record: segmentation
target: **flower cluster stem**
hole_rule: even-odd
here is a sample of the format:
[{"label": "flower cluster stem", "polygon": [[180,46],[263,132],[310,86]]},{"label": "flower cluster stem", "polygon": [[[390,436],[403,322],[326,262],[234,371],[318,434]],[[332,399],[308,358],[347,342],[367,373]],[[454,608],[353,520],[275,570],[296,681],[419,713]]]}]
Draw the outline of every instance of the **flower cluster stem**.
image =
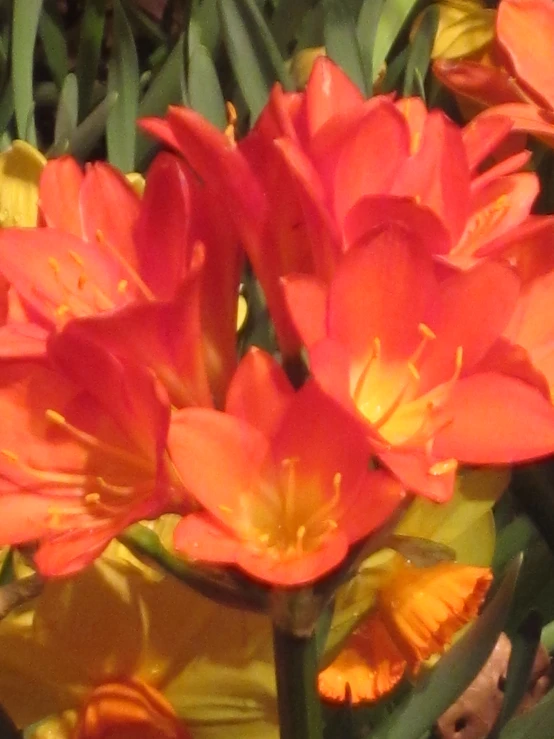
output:
[{"label": "flower cluster stem", "polygon": [[316,640],[314,635],[307,637],[299,637],[286,632],[274,625],[273,636],[281,739],[322,739],[322,726],[321,707],[316,684],[317,666]]}]

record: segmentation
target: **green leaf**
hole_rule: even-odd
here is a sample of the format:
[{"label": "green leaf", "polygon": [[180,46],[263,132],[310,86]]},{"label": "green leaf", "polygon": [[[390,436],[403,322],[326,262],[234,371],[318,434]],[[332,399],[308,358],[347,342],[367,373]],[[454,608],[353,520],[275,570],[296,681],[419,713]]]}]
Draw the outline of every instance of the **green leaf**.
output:
[{"label": "green leaf", "polygon": [[301,25],[303,18],[314,5],[313,0],[281,0],[277,6],[269,22],[272,33],[281,52],[286,57],[292,51],[292,47],[296,38],[296,34]]},{"label": "green leaf", "polygon": [[39,20],[43,4],[42,0],[13,0],[13,17],[11,58],[12,78],[14,105],[18,134],[20,138],[25,138],[32,146],[37,146],[37,139],[34,118],[33,85],[33,68],[34,52]]},{"label": "green leaf", "polygon": [[433,46],[439,20],[439,8],[435,5],[431,5],[422,14],[419,28],[411,45],[407,61],[404,82],[403,95],[408,96],[417,94],[424,98],[423,91],[423,82],[428,70]]},{"label": "green leaf", "polygon": [[553,735],[554,717],[554,690],[551,690],[539,703],[535,708],[521,716],[515,718],[510,721],[500,735],[501,739],[552,739]]},{"label": "green leaf", "polygon": [[194,34],[190,34],[189,43],[190,54],[188,72],[188,84],[187,84],[189,103],[191,107],[216,126],[223,130],[227,123],[225,104],[216,69],[209,52],[198,40],[194,38]]},{"label": "green leaf", "polygon": [[389,54],[391,49],[399,34],[419,0],[385,0],[379,20],[373,52],[372,69],[378,72]]},{"label": "green leaf", "polygon": [[537,611],[531,611],[520,625],[512,639],[512,646],[507,671],[502,707],[493,727],[486,739],[498,739],[501,729],[513,714],[519,705],[527,690],[535,658],[541,637],[542,619]]},{"label": "green leaf", "polygon": [[367,90],[361,56],[356,31],[356,26],[353,11],[344,0],[323,0],[324,24],[324,38],[327,55],[340,66],[352,81],[356,84],[363,94],[367,96]]},{"label": "green leaf", "polygon": [[138,110],[139,86],[139,71],[137,53],[132,32],[119,0],[114,0],[114,44],[108,70],[108,93],[117,92],[118,97],[109,114],[107,124],[107,145],[109,162],[124,172],[132,172],[135,167],[136,122]]},{"label": "green leaf", "polygon": [[521,563],[521,556],[512,562],[500,587],[481,615],[464,635],[441,659],[433,670],[418,683],[405,702],[400,705],[386,721],[378,726],[371,734],[371,739],[419,739],[470,684],[488,658],[502,630],[507,617]]},{"label": "green leaf", "polygon": [[358,18],[356,32],[361,60],[362,67],[365,79],[367,92],[371,94],[374,82],[378,75],[380,70],[373,67],[373,58],[379,18],[381,13],[384,0],[364,0]]},{"label": "green leaf", "polygon": [[[157,115],[161,116],[165,114],[168,106],[182,102],[185,88],[184,65],[184,39],[182,34],[171,52],[153,79],[139,104],[138,116],[143,117]],[[138,130],[136,150],[136,160],[137,168],[142,171],[157,144],[143,134]]]},{"label": "green leaf", "polygon": [[106,12],[106,0],[87,0],[81,22],[79,44],[76,66],[76,71],[79,93],[79,120],[83,119],[88,113],[90,109],[93,91],[100,59]]},{"label": "green leaf", "polygon": [[52,9],[47,6],[45,6],[39,20],[38,32],[43,44],[44,52],[50,69],[57,86],[61,90],[68,73],[68,57],[66,40],[64,31],[62,27],[57,13]]},{"label": "green leaf", "polygon": [[70,72],[67,76],[62,88],[58,104],[55,125],[54,144],[49,153],[50,156],[58,156],[66,152],[71,138],[75,132],[78,120],[78,89],[76,76]]},{"label": "green leaf", "polygon": [[265,105],[271,88],[276,81],[280,81],[286,89],[292,89],[293,85],[277,46],[258,7],[253,0],[218,0],[218,9],[220,21],[227,50],[239,86],[251,113],[251,123],[253,123]]},{"label": "green leaf", "polygon": [[11,81],[8,81],[0,96],[0,133],[3,134],[6,130],[13,115],[14,111],[13,91]]},{"label": "green leaf", "polygon": [[0,567],[0,587],[10,583],[14,580],[14,551],[11,547],[7,552],[4,558]]},{"label": "green leaf", "polygon": [[95,146],[103,135],[106,128],[107,120],[112,107],[116,104],[118,96],[116,92],[112,92],[107,95],[77,127],[69,142],[68,151],[72,153],[78,159],[85,160]]}]

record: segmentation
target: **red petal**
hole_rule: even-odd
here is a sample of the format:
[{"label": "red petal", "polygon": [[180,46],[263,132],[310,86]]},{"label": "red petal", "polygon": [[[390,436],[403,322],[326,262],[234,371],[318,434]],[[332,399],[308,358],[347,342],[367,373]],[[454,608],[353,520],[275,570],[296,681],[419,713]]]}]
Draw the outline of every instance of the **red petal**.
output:
[{"label": "red petal", "polygon": [[88,530],[84,527],[79,530],[66,532],[54,538],[41,542],[38,550],[34,557],[38,569],[45,577],[62,576],[67,576],[78,572],[95,560],[103,551],[109,543],[125,526],[118,527],[108,520],[105,525],[100,528]]},{"label": "red petal", "polygon": [[363,97],[356,85],[348,78],[346,74],[327,57],[321,56],[316,59],[306,87],[305,94],[309,132],[312,137],[328,121],[339,113],[346,113],[353,109],[360,107],[363,103]]},{"label": "red petal", "polygon": [[538,137],[546,143],[550,147],[554,146],[554,114],[551,110],[542,109],[533,104],[525,102],[516,102],[498,106],[490,111],[484,111],[480,116],[485,116],[492,113],[499,114],[511,118],[513,125],[513,131],[532,134]]},{"label": "red petal", "polygon": [[310,347],[326,335],[327,287],[317,279],[308,277],[292,275],[281,280],[289,312],[292,317],[293,322],[302,342],[306,347]]},{"label": "red petal", "polygon": [[48,331],[37,324],[29,323],[10,322],[7,325],[0,327],[0,357],[14,359],[25,357],[30,358],[38,358],[44,356],[46,349],[46,342],[48,335]]},{"label": "red petal", "polygon": [[208,515],[203,513],[189,515],[181,519],[174,530],[173,543],[176,550],[183,553],[192,560],[198,560],[204,562],[232,565],[236,563],[238,550],[240,543],[234,534],[229,534]]},{"label": "red petal", "polygon": [[554,107],[554,72],[551,65],[544,62],[551,57],[554,34],[554,8],[549,0],[504,0],[499,4],[496,23],[496,33],[498,42],[510,61],[518,79],[550,108]]},{"label": "red petal", "polygon": [[206,409],[184,409],[173,414],[168,439],[168,448],[173,462],[185,488],[219,520],[225,524],[225,507],[236,509],[240,504],[240,497],[249,491],[258,480],[261,465],[268,451],[268,442],[260,432],[249,424],[228,414]]},{"label": "red petal", "polygon": [[175,157],[166,153],[162,153],[156,157],[148,171],[145,190],[135,231],[135,238],[138,261],[141,276],[157,298],[164,300],[172,298],[182,278],[187,272],[192,256],[192,245],[189,238],[190,204],[189,190],[182,163]]},{"label": "red petal", "polygon": [[67,156],[49,160],[45,166],[40,179],[39,204],[40,217],[47,226],[61,229],[78,237],[82,237],[83,231],[79,201],[81,187],[84,179],[83,173],[80,166],[74,158]]},{"label": "red petal", "polygon": [[438,456],[453,457],[470,464],[509,464],[545,456],[554,450],[554,408],[537,389],[513,378],[491,372],[472,376],[458,382],[444,411],[453,419],[435,439],[434,451]]},{"label": "red petal", "polygon": [[478,115],[462,129],[462,135],[468,161],[469,169],[473,172],[496,148],[507,136],[512,127],[512,122],[508,117],[497,115],[491,116],[484,118]]},{"label": "red petal", "polygon": [[226,412],[244,420],[260,430],[267,438],[271,437],[281,421],[291,400],[294,396],[294,391],[284,371],[273,357],[260,349],[252,348],[242,359],[229,386],[226,404]]},{"label": "red petal", "polygon": [[522,101],[524,97],[515,80],[506,70],[498,67],[482,65],[476,62],[464,61],[436,60],[433,64],[433,71],[438,80],[455,93],[469,98],[487,106],[500,106],[491,109],[491,116],[508,115],[503,108],[504,103],[516,103]]},{"label": "red petal", "polygon": [[436,457],[431,457],[425,453],[412,450],[393,449],[389,451],[379,451],[379,457],[382,463],[393,472],[408,491],[417,493],[437,502],[446,502],[451,498],[454,491],[455,473],[454,469],[439,475],[432,475],[429,471],[433,464],[440,459]]},{"label": "red petal", "polygon": [[341,529],[346,531],[349,541],[353,543],[358,541],[377,529],[388,520],[405,497],[406,493],[403,485],[399,480],[383,470],[368,471],[361,477],[358,485],[357,496],[352,495],[346,503],[340,522]]}]

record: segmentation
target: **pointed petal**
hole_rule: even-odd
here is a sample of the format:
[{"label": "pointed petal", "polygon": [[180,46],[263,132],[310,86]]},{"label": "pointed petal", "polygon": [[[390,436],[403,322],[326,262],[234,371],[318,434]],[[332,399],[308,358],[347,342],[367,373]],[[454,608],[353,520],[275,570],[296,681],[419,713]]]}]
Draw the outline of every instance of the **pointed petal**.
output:
[{"label": "pointed petal", "polygon": [[407,230],[400,225],[393,223],[374,234],[371,240],[362,247],[350,251],[343,259],[329,290],[328,329],[330,338],[338,340],[356,359],[362,359],[372,352],[374,339],[380,339],[383,355],[395,357],[411,353],[417,340],[419,323],[436,286],[431,259],[420,245],[419,234]]},{"label": "pointed petal", "polygon": [[134,268],[137,266],[136,253],[134,242],[134,230],[139,215],[140,199],[132,187],[122,174],[106,163],[97,162],[87,166],[84,181],[81,188],[80,202],[84,233],[91,243],[106,243]]},{"label": "pointed petal", "polygon": [[473,172],[496,148],[507,136],[512,127],[512,122],[508,117],[497,115],[491,116],[484,118],[478,115],[463,128],[462,135],[468,161],[469,169]]},{"label": "pointed petal", "polygon": [[183,409],[172,414],[168,440],[169,453],[184,486],[206,508],[219,520],[225,523],[225,508],[237,509],[240,503],[240,497],[250,490],[258,479],[262,462],[268,452],[268,443],[264,436],[248,423],[225,413],[206,409]]},{"label": "pointed petal", "polygon": [[[554,107],[554,69],[543,60],[549,59],[552,52],[552,39],[554,35],[554,8],[549,0],[504,0],[499,4],[496,25],[497,41],[508,58],[516,75],[525,87],[531,90],[549,108]],[[532,38],[532,53],[529,43]]]},{"label": "pointed petal", "polygon": [[322,126],[339,112],[348,113],[351,109],[355,109],[363,104],[363,97],[357,87],[338,66],[327,57],[319,57],[315,62],[306,87],[306,104],[309,133],[313,137]]},{"label": "pointed petal", "polygon": [[503,109],[503,103],[520,103],[524,97],[515,80],[505,69],[493,66],[487,66],[473,61],[462,61],[436,60],[433,64],[433,72],[440,82],[456,94],[469,98],[487,106],[500,106],[491,111],[491,115],[507,115],[507,111]]},{"label": "pointed petal", "polygon": [[450,469],[443,474],[432,474],[430,470],[435,462],[439,462],[439,457],[431,457],[425,453],[414,450],[391,449],[390,451],[383,450],[379,452],[379,459],[399,480],[406,490],[419,494],[434,501],[441,503],[449,500],[453,493],[456,474],[454,469]]},{"label": "pointed petal", "polygon": [[52,518],[52,507],[55,501],[58,505],[73,506],[77,511],[81,510],[81,506],[72,499],[53,498],[46,496],[18,491],[14,494],[0,494],[0,541],[2,546],[21,544],[42,538],[49,532],[49,523]]},{"label": "pointed petal", "polygon": [[192,247],[189,237],[190,215],[190,198],[188,184],[180,161],[174,156],[163,152],[156,157],[148,171],[145,190],[134,234],[139,270],[143,279],[158,299],[165,300],[172,298],[182,277],[186,274],[192,257]]},{"label": "pointed petal", "polygon": [[539,391],[517,379],[490,372],[471,376],[458,382],[445,409],[453,421],[436,436],[434,454],[453,457],[470,464],[509,464],[545,456],[554,450],[554,409]]},{"label": "pointed petal", "polygon": [[357,495],[350,495],[342,514],[340,524],[341,528],[346,532],[350,543],[356,542],[376,530],[390,518],[406,496],[404,485],[395,477],[383,470],[367,471],[360,478],[357,490]]},{"label": "pointed petal", "polygon": [[39,211],[42,221],[49,227],[58,228],[79,237],[83,237],[83,231],[79,201],[80,191],[84,178],[81,168],[76,160],[68,155],[58,158],[49,160],[44,169],[40,180],[39,201]]},{"label": "pointed petal", "polygon": [[484,117],[493,113],[502,115],[510,118],[512,122],[514,132],[528,133],[537,136],[549,146],[554,146],[554,113],[547,109],[542,109],[533,104],[525,102],[514,102],[500,105],[489,111],[485,111],[480,115]]},{"label": "pointed petal", "polygon": [[226,404],[226,412],[246,421],[259,430],[269,439],[280,423],[295,393],[284,371],[272,356],[260,349],[254,347],[248,351],[239,364],[229,387]]},{"label": "pointed petal", "polygon": [[474,194],[494,180],[513,174],[524,168],[526,164],[530,161],[532,154],[531,150],[526,149],[509,156],[487,170],[480,175],[474,178],[471,183],[471,190]]},{"label": "pointed petal", "polygon": [[306,347],[310,347],[325,336],[326,328],[327,288],[322,282],[314,278],[292,275],[281,280],[289,312],[292,317],[293,322],[302,342]]},{"label": "pointed petal", "polygon": [[103,551],[109,543],[124,527],[118,528],[108,521],[105,526],[89,530],[83,529],[75,531],[68,531],[56,537],[42,541],[34,558],[40,573],[47,577],[68,576],[81,570],[95,560]]}]

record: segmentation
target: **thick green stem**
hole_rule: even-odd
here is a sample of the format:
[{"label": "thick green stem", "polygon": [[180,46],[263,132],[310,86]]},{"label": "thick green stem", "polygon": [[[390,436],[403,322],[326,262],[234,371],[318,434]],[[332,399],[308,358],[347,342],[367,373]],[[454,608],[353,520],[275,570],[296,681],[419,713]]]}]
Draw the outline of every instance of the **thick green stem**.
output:
[{"label": "thick green stem", "polygon": [[299,637],[285,632],[274,625],[273,635],[281,739],[322,739],[321,707],[316,685],[317,668],[316,640],[314,635],[307,637]]}]

